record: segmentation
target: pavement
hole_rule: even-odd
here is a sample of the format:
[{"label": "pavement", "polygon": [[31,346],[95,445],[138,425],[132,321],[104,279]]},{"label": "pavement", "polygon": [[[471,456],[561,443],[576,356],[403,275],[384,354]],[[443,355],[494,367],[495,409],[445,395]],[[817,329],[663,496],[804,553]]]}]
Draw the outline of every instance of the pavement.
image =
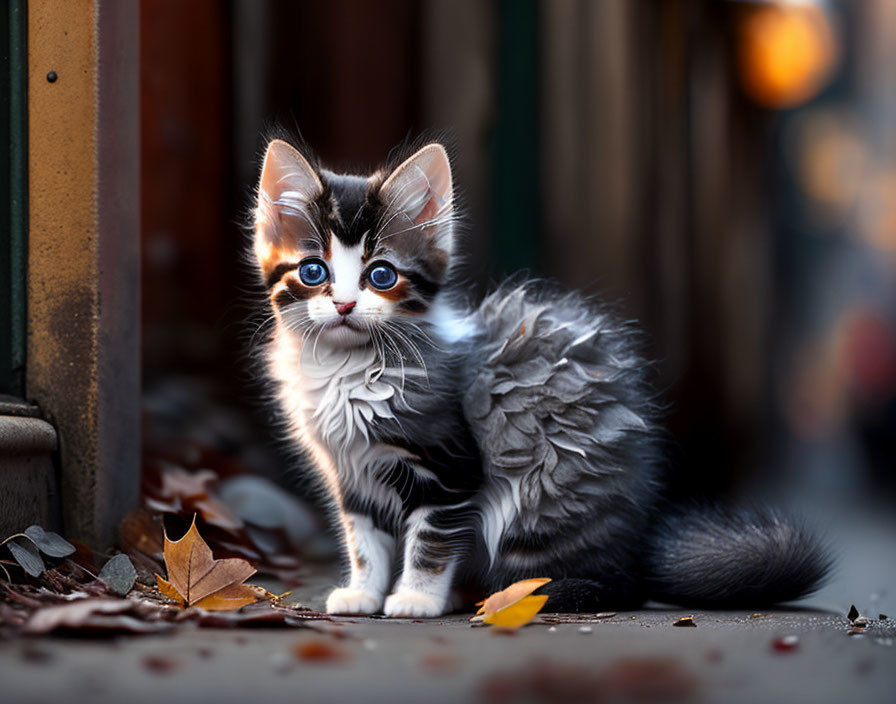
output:
[{"label": "pavement", "polygon": [[[630,701],[755,703],[896,702],[896,618],[879,619],[881,613],[896,616],[896,524],[889,513],[860,513],[836,522],[835,546],[841,565],[828,586],[798,607],[762,612],[672,610],[660,607],[606,615],[539,616],[535,622],[513,633],[469,623],[469,614],[424,621],[377,618],[339,618],[309,623],[310,628],[217,630],[188,627],[173,634],[97,639],[41,636],[0,641],[0,702],[9,704],[78,701],[164,704],[169,702],[267,704],[275,702],[422,702],[426,704],[476,702],[625,702]],[[337,578],[332,568],[319,567],[290,600],[317,609]],[[858,630],[845,614],[853,603],[869,622]],[[695,627],[673,625],[683,617],[692,617]]]}]

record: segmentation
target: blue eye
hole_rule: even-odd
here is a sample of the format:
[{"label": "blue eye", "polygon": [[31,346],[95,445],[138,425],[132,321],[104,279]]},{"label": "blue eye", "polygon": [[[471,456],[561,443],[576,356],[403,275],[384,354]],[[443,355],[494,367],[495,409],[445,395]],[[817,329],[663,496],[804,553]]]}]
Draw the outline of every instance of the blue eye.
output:
[{"label": "blue eye", "polygon": [[308,260],[300,265],[299,270],[299,276],[303,283],[308,286],[317,286],[328,280],[328,271],[325,264],[319,260]]},{"label": "blue eye", "polygon": [[368,274],[369,280],[374,287],[381,290],[385,290],[391,288],[396,284],[398,276],[394,268],[386,264],[379,264],[370,270]]}]

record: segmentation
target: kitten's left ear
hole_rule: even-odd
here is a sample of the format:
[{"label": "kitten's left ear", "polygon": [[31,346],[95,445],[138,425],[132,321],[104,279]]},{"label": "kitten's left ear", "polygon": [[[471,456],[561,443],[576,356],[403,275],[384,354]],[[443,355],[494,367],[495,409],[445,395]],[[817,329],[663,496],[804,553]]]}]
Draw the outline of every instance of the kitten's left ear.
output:
[{"label": "kitten's left ear", "polygon": [[[428,228],[443,228],[450,231],[453,202],[453,190],[451,170],[448,154],[440,143],[432,143],[422,148],[398,166],[383,184],[380,190],[381,197],[389,211],[400,210],[413,225]],[[450,237],[439,240],[443,246],[450,251]]]}]

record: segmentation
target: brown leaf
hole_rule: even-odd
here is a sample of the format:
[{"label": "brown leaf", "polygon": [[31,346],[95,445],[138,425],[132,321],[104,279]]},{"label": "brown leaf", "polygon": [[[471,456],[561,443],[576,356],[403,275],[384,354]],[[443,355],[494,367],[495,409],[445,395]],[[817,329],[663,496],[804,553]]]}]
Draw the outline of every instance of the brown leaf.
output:
[{"label": "brown leaf", "polygon": [[694,622],[693,617],[687,616],[689,617],[682,617],[675,621],[672,625],[676,627],[696,627],[697,624]]},{"label": "brown leaf", "polygon": [[93,617],[103,615],[107,616],[113,614],[120,615],[134,608],[134,602],[123,599],[112,599],[88,598],[74,601],[62,605],[45,607],[37,610],[26,623],[24,629],[24,633],[35,634],[47,633],[61,627],[77,629],[90,625]]},{"label": "brown leaf", "polygon": [[178,497],[182,499],[203,498],[209,495],[209,484],[217,480],[218,476],[214,471],[205,469],[194,472],[189,472],[173,465],[166,464],[162,467],[161,476],[161,484],[160,495],[166,498]]},{"label": "brown leaf", "polygon": [[[159,578],[159,589],[167,596],[174,598],[168,588],[174,591],[187,606],[197,605],[206,598],[230,587],[241,586],[243,581],[256,572],[255,568],[244,560],[237,558],[215,560],[209,547],[199,534],[194,516],[193,522],[185,535],[179,541],[171,541],[165,536],[164,557],[168,575],[168,582]],[[246,591],[236,590],[224,594],[217,600],[209,601],[217,608],[236,608],[252,602],[243,600],[248,597]],[[256,600],[253,592],[251,601]]]},{"label": "brown leaf", "polygon": [[[173,506],[182,504],[184,509],[197,512],[207,524],[216,526],[228,531],[237,531],[243,528],[243,522],[233,514],[230,508],[218,499],[210,487],[219,479],[217,473],[211,470],[205,469],[191,472],[176,466],[165,463],[161,466],[160,477],[161,485],[158,498],[166,500]],[[159,502],[160,508],[165,502]]]},{"label": "brown leaf", "polygon": [[196,607],[214,611],[227,611],[237,609],[243,606],[253,603],[259,599],[256,590],[252,586],[243,584],[235,584],[227,587],[215,593],[201,599],[195,603]]},{"label": "brown leaf", "polygon": [[154,557],[162,555],[164,548],[164,532],[160,521],[156,519],[153,513],[144,508],[139,508],[128,513],[119,525],[119,541],[123,549],[129,552],[136,551]]}]

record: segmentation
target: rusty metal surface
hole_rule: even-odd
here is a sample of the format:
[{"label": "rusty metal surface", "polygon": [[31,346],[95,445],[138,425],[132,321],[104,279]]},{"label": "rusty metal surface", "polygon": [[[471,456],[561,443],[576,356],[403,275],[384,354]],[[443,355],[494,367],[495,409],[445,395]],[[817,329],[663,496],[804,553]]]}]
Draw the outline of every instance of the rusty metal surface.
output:
[{"label": "rusty metal surface", "polygon": [[[137,175],[137,2],[109,2],[34,0],[29,5],[29,230],[27,398],[37,403],[59,432],[64,521],[66,534],[101,546],[112,542],[118,518],[135,500],[138,480],[139,427],[138,268],[136,250],[138,238]],[[57,75],[53,82],[46,78],[51,70]]]}]

